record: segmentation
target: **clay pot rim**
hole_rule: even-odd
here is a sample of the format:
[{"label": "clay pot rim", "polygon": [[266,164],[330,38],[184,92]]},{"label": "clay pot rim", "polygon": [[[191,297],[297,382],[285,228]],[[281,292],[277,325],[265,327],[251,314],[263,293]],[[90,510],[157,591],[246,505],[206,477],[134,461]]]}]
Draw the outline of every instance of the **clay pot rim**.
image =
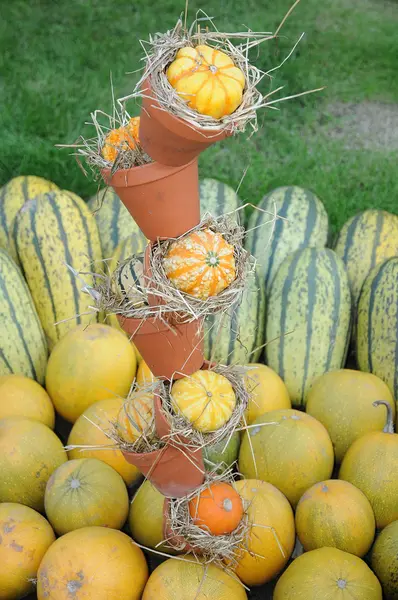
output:
[{"label": "clay pot rim", "polygon": [[[179,166],[169,166],[155,161],[142,165],[132,167],[128,169],[122,169],[118,170],[111,176],[111,169],[105,168],[101,170],[101,174],[105,182],[112,187],[126,187],[144,185],[153,181],[159,181],[177,173],[189,167],[198,159],[196,157],[189,162]],[[153,175],[158,172],[158,176]]]}]

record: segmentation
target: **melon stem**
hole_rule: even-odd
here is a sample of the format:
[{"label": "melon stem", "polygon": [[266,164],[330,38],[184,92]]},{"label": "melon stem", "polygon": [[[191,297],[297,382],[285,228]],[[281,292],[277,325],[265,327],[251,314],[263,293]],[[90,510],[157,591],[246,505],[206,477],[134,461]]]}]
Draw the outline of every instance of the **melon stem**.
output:
[{"label": "melon stem", "polygon": [[377,407],[378,406],[383,405],[386,407],[387,413],[386,424],[384,428],[383,427],[383,432],[386,433],[394,434],[393,414],[391,406],[389,403],[383,400],[377,400],[373,402],[373,406]]}]

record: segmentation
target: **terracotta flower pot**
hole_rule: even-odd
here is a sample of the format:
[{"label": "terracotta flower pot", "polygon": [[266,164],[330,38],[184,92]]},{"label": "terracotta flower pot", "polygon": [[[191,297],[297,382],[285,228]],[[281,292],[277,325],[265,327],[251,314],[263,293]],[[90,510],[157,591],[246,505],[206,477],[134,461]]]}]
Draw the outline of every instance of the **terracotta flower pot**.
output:
[{"label": "terracotta flower pot", "polygon": [[157,317],[149,318],[145,320],[134,318],[128,318],[117,315],[121,327],[131,338],[153,374],[160,379],[177,379],[191,374],[200,369],[204,361],[203,323],[199,320],[183,324],[177,323],[167,324]]},{"label": "terracotta flower pot", "polygon": [[[175,534],[171,526],[169,512],[170,502],[169,498],[165,498],[163,508],[163,534],[164,538],[170,546],[182,553],[187,553],[193,550],[192,546],[187,542],[183,536]],[[196,548],[194,553],[198,554],[198,550]]]},{"label": "terracotta flower pot", "polygon": [[156,162],[129,169],[116,171],[112,176],[109,169],[102,169],[102,176],[106,184],[110,185],[126,207],[146,237],[153,241],[160,237],[174,238],[179,236],[198,224],[200,220],[200,208],[197,160],[186,160],[183,166],[175,167],[166,166]]},{"label": "terracotta flower pot", "polygon": [[149,80],[145,80],[142,90],[144,94],[140,119],[139,138],[142,146],[147,154],[154,160],[165,165],[176,166],[184,165],[196,158],[199,154],[211,145],[231,135],[227,131],[217,132],[210,130],[195,128],[183,120],[162,109],[154,97]]},{"label": "terracotta flower pot", "polygon": [[155,421],[157,433],[160,438],[165,438],[165,446],[159,450],[146,453],[123,452],[125,459],[138,468],[141,472],[163,495],[178,498],[188,494],[203,484],[205,473],[202,453],[200,449],[194,452],[184,446],[185,442],[183,438],[170,444],[167,436],[170,431],[170,426],[164,414],[161,410],[161,399],[155,395],[154,405],[155,411]]}]

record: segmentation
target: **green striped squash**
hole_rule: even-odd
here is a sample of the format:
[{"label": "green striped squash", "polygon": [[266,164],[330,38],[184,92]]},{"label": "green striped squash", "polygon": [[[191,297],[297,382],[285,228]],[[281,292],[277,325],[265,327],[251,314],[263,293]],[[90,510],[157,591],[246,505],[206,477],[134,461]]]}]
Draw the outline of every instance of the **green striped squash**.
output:
[{"label": "green striped squash", "polygon": [[18,260],[13,246],[9,247],[9,235],[12,230],[13,223],[16,215],[24,203],[34,198],[41,193],[57,190],[59,186],[40,177],[32,176],[19,176],[12,179],[4,186],[0,190],[0,247],[6,248],[14,260]]},{"label": "green striped squash", "polygon": [[18,267],[5,250],[0,249],[0,375],[19,374],[35,379],[42,385],[44,381],[48,352],[45,336],[30,293],[25,281]]},{"label": "green striped squash", "polygon": [[99,191],[97,195],[91,198],[87,203],[96,220],[100,237],[102,251],[104,259],[109,259],[113,257],[114,251],[119,244],[128,237],[132,235],[137,238],[137,245],[145,245],[146,239],[133,218],[112,188],[108,187]]},{"label": "green striped squash", "polygon": [[360,296],[357,315],[356,340],[358,366],[361,371],[373,373],[387,384],[396,400],[398,399],[398,256],[388,260],[373,269],[364,282]]},{"label": "green striped squash", "polygon": [[127,298],[130,302],[134,302],[136,308],[143,306],[143,294],[136,290],[145,291],[143,267],[143,256],[131,259],[124,263],[122,263],[115,274],[116,278],[116,285],[119,292],[123,297]]},{"label": "green striped squash", "polygon": [[398,217],[385,211],[371,209],[360,213],[354,216],[345,223],[341,230],[336,243],[335,250],[345,263],[355,306],[357,305],[361,289],[365,279],[372,269],[389,258],[398,255]]},{"label": "green striped squash", "polygon": [[350,334],[351,314],[351,299],[348,278],[342,261],[331,249],[306,248],[289,255],[282,264],[272,284],[268,301],[268,308],[266,334],[266,350],[267,364],[277,372],[286,383],[293,406],[305,406],[307,394],[315,378],[331,370],[341,369],[345,362]]},{"label": "green striped squash", "polygon": [[[308,247],[324,247],[328,239],[328,217],[323,204],[312,192],[295,186],[278,188],[266,195],[258,205],[260,210],[254,210],[249,220],[247,230],[246,247],[256,258],[268,291],[280,265],[287,256],[296,250]],[[280,217],[275,221],[274,217],[275,213]]]},{"label": "green striped squash", "polygon": [[[15,220],[13,235],[18,255],[40,319],[45,332],[50,350],[68,331],[77,325],[93,323],[97,320],[90,306],[92,302],[90,296],[80,291],[83,285],[66,266],[69,265],[78,272],[91,271],[96,262],[101,260],[100,242],[96,223],[84,201],[74,194],[62,191],[43,194],[27,202],[19,212]],[[92,282],[90,276],[82,276],[88,285]]]},{"label": "green striped squash", "polygon": [[219,216],[229,212],[235,211],[241,204],[239,197],[231,187],[217,180],[209,178],[204,178],[199,181],[200,204],[201,210],[201,214],[208,212],[214,216]]},{"label": "green striped squash", "polygon": [[265,323],[265,311],[266,303],[264,285],[257,271],[248,281],[248,285],[243,295],[241,303],[233,310],[232,315],[211,315],[206,318],[204,331],[205,359],[214,361],[224,364],[245,364],[249,362],[257,362],[263,350]]}]

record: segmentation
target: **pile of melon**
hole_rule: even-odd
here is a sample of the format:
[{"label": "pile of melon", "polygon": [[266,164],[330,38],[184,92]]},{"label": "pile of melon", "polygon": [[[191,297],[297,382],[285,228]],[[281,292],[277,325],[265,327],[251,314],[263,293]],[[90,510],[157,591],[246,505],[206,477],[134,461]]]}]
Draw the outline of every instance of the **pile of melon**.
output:
[{"label": "pile of melon", "polygon": [[[122,260],[145,249],[146,241],[116,195],[109,190],[86,203],[79,197],[37,177],[16,177],[0,190],[0,600],[15,600],[28,596],[42,600],[206,600],[243,600],[247,598],[303,599],[339,598],[371,600],[398,599],[398,442],[396,412],[398,389],[398,216],[370,209],[347,221],[331,250],[327,214],[320,200],[307,190],[291,187],[274,190],[261,201],[259,206],[280,216],[272,226],[266,212],[254,211],[248,220],[247,248],[257,257],[257,271],[239,306],[215,328],[213,316],[206,324],[206,356],[224,364],[249,365],[245,381],[251,397],[245,415],[246,427],[203,457],[210,468],[220,464],[236,466],[235,490],[245,500],[250,529],[235,565],[226,570],[189,555],[176,556],[164,540],[165,498],[128,463],[109,435],[132,385],[143,386],[154,379],[149,369],[113,318],[97,313],[74,272],[89,271],[93,262],[107,259],[112,270]],[[216,215],[235,210],[241,203],[231,188],[213,180],[201,180],[201,208]]]}]

